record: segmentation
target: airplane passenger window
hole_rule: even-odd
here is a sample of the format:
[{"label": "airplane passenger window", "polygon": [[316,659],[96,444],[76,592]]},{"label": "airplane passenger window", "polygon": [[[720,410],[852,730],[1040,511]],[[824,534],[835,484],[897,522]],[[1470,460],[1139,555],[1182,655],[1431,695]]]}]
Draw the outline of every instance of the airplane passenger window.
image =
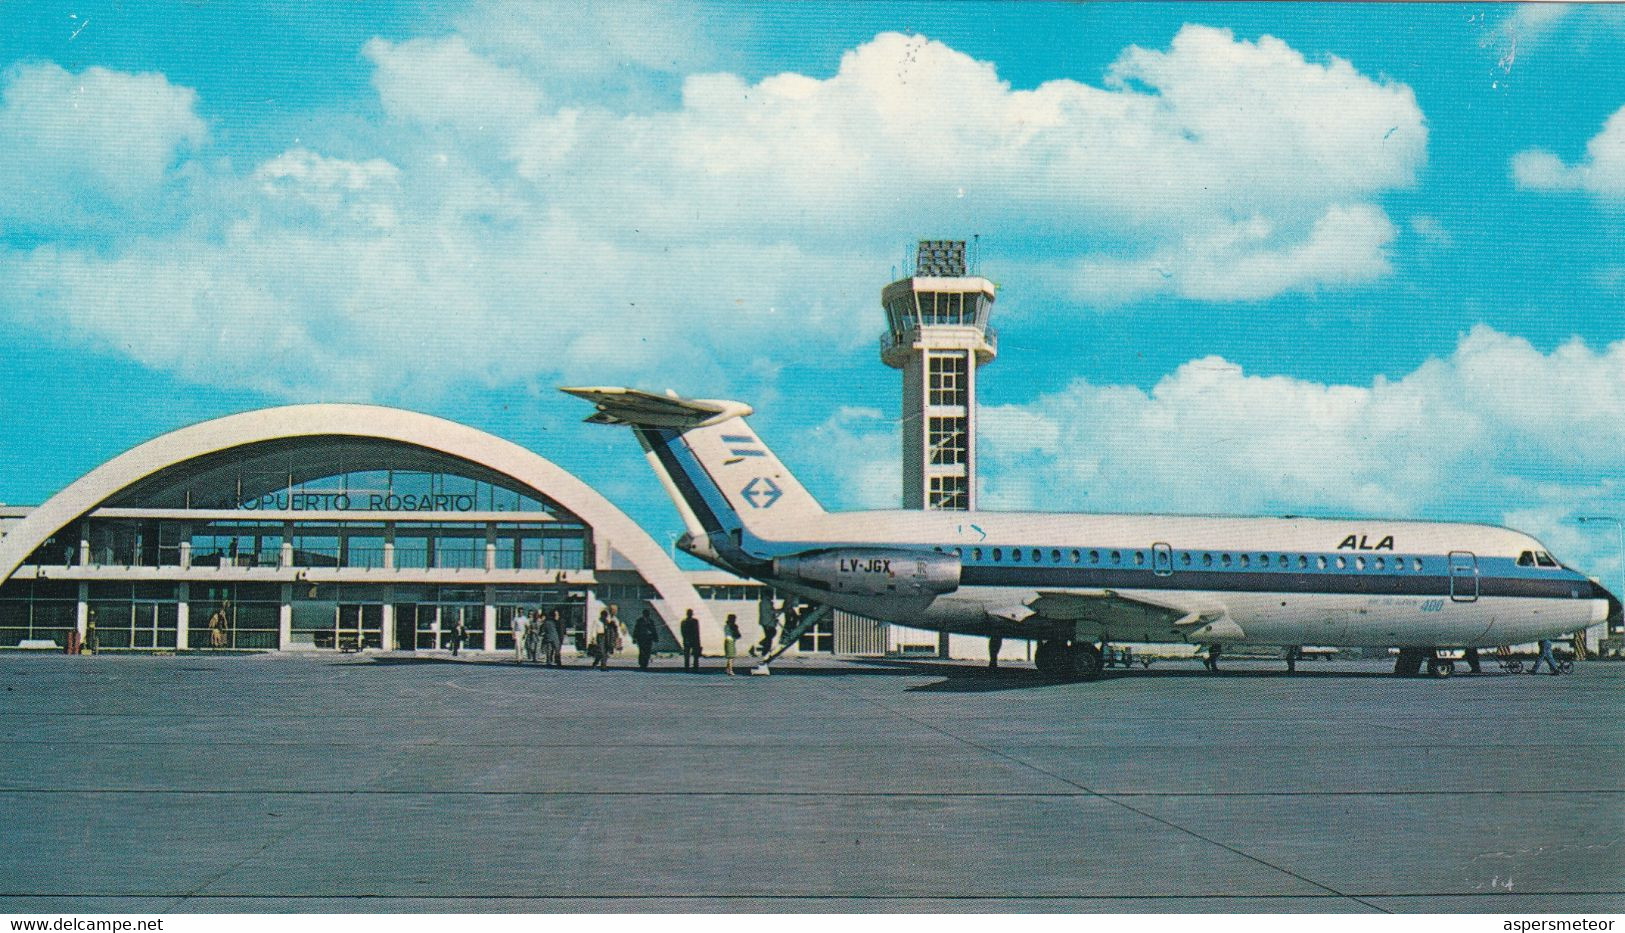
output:
[{"label": "airplane passenger window", "polygon": [[1227,567],[1231,566],[1232,562],[1232,556],[1228,553],[1221,554],[1221,562],[1222,566]]},{"label": "airplane passenger window", "polygon": [[1012,548],[1011,553],[1011,560],[1018,563],[1022,558],[1022,552],[1020,548]]},{"label": "airplane passenger window", "polygon": [[1246,554],[1242,554],[1240,557],[1240,567],[1250,567],[1250,556]]},{"label": "airplane passenger window", "polygon": [[1338,569],[1346,569],[1347,565],[1346,557],[1341,556],[1336,557],[1336,565]]},{"label": "airplane passenger window", "polygon": [[1537,565],[1541,567],[1556,567],[1560,565],[1546,552],[1542,551],[1536,551],[1535,556]]},{"label": "airplane passenger window", "polygon": [[1518,557],[1516,562],[1517,566],[1533,566],[1535,562],[1533,551],[1522,551]]},{"label": "airplane passenger window", "polygon": [[1202,562],[1204,567],[1208,567],[1212,566],[1213,560],[1212,554],[1208,552],[1204,552],[1202,556]]},{"label": "airplane passenger window", "polygon": [[1366,569],[1366,560],[1362,555],[1356,558],[1355,564],[1357,569],[1362,570]]},{"label": "airplane passenger window", "polygon": [[1115,550],[1111,552],[1111,562],[1116,565],[1121,563],[1121,552]]},{"label": "airplane passenger window", "polygon": [[1061,552],[1057,549],[1053,549],[1051,552],[1051,559],[1052,563],[1061,563]]},{"label": "airplane passenger window", "polygon": [[1141,566],[1145,563],[1144,552],[1138,550],[1134,552],[1134,561],[1137,566]]},{"label": "airplane passenger window", "polygon": [[1190,552],[1181,552],[1181,563],[1185,566],[1191,566],[1192,561]]},{"label": "airplane passenger window", "polygon": [[1298,567],[1301,569],[1307,569],[1308,565],[1308,559],[1306,555],[1299,555],[1297,559]]},{"label": "airplane passenger window", "polygon": [[1260,554],[1258,559],[1261,566],[1268,568],[1271,559],[1267,553],[1265,554]]},{"label": "airplane passenger window", "polygon": [[1081,559],[1081,552],[1077,549],[1072,549],[1070,553],[1071,562],[1074,564],[1078,564]]},{"label": "airplane passenger window", "polygon": [[992,551],[992,557],[994,561],[1002,561],[1002,549],[998,548],[994,548]]},{"label": "airplane passenger window", "polygon": [[1375,569],[1379,571],[1384,570],[1386,566],[1385,557],[1379,556],[1374,559],[1375,563]]},{"label": "airplane passenger window", "polygon": [[1089,553],[1089,559],[1091,564],[1098,564],[1100,561],[1100,554],[1098,550],[1091,550]]},{"label": "airplane passenger window", "polygon": [[1284,569],[1289,566],[1289,556],[1283,553],[1284,554],[1279,555],[1278,562],[1278,566]]},{"label": "airplane passenger window", "polygon": [[1413,569],[1418,572],[1423,571],[1423,561],[1419,558],[1413,560]]},{"label": "airplane passenger window", "polygon": [[979,562],[982,558],[982,552],[980,548],[972,548],[972,559]]},{"label": "airplane passenger window", "polygon": [[1327,568],[1327,558],[1323,555],[1316,558],[1317,568],[1323,570]]},{"label": "airplane passenger window", "polygon": [[1032,561],[1036,563],[1042,560],[1042,551],[1036,548],[1032,550],[1031,555]]}]

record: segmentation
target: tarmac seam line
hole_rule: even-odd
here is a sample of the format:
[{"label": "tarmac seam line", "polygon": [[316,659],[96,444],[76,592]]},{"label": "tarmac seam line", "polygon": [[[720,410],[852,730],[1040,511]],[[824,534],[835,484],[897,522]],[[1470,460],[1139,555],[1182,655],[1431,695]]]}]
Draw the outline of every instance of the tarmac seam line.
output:
[{"label": "tarmac seam line", "polygon": [[1187,835],[1339,897],[1345,898],[1380,913],[1392,913],[1380,906],[1316,881],[1289,869],[1156,815],[1152,814],[1004,751],[986,746],[958,735],[866,696],[830,685],[832,691],[843,693],[907,721],[988,754],[1001,758],[1065,784],[1166,827]]}]

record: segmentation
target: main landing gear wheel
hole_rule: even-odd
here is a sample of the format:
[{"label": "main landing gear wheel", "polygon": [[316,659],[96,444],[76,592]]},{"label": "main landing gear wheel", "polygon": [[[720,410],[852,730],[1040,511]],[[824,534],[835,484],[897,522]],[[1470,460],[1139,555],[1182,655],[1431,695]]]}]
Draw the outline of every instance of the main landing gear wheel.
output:
[{"label": "main landing gear wheel", "polygon": [[1071,646],[1071,674],[1074,678],[1087,681],[1097,679],[1101,676],[1104,666],[1103,657],[1099,649],[1091,644],[1084,643]]},{"label": "main landing gear wheel", "polygon": [[1430,658],[1427,662],[1428,671],[1431,676],[1442,679],[1450,677],[1455,672],[1455,665],[1452,659]]},{"label": "main landing gear wheel", "polygon": [[1066,653],[1066,647],[1063,643],[1052,641],[1043,641],[1038,644],[1034,653],[1034,665],[1039,672],[1048,676],[1060,676],[1063,672],[1063,663]]}]

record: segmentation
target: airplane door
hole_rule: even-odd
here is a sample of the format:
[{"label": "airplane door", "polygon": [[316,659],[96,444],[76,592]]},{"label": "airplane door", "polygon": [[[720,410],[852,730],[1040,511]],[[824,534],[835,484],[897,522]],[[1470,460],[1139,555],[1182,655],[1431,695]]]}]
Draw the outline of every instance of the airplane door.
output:
[{"label": "airplane door", "polygon": [[1152,545],[1153,573],[1158,576],[1170,576],[1173,572],[1173,559],[1170,545],[1166,543],[1156,543]]},{"label": "airplane door", "polygon": [[1477,600],[1479,592],[1479,578],[1475,554],[1467,551],[1450,551],[1449,558],[1450,594],[1453,602],[1472,602]]}]

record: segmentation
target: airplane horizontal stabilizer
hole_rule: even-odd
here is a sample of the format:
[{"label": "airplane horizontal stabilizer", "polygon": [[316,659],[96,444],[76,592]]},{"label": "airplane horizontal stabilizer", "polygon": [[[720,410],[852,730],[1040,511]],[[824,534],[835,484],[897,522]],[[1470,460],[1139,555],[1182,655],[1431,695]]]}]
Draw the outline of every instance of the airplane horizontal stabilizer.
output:
[{"label": "airplane horizontal stabilizer", "polygon": [[597,410],[585,420],[589,423],[678,429],[685,430],[717,424],[730,419],[750,415],[753,409],[743,403],[725,400],[682,398],[673,393],[662,395],[624,387],[561,387],[561,391],[592,402]]}]

